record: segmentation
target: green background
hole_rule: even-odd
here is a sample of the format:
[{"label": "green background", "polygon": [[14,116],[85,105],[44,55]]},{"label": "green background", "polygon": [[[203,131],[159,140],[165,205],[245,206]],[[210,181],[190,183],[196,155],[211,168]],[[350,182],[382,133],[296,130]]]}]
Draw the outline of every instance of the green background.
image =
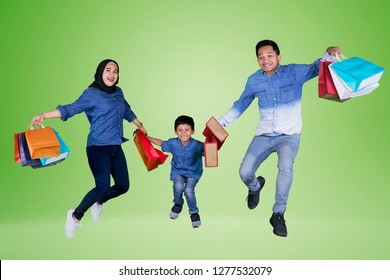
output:
[{"label": "green background", "polygon": [[[0,197],[0,259],[319,259],[390,259],[389,147],[389,74],[388,33],[389,19],[386,0],[326,1],[309,0],[299,1],[226,0],[194,1],[2,1],[0,5],[1,152]],[[76,206],[94,183],[84,154],[89,122],[82,113],[66,122],[55,119],[45,121],[45,125],[55,127],[72,150],[69,158],[57,166],[38,170],[20,166],[13,162],[13,134],[25,130],[34,115],[74,101],[92,81],[97,64],[106,57],[116,59],[120,66],[120,85],[132,107],[151,135],[164,139],[174,136],[173,121],[180,114],[192,115],[196,123],[194,138],[201,140],[204,123],[212,116],[218,117],[227,111],[243,90],[247,77],[258,69],[255,53],[255,44],[266,37],[275,40],[281,49],[282,63],[310,63],[321,56],[328,45],[340,45],[347,57],[360,56],[385,68],[380,87],[371,94],[340,103],[319,99],[317,95],[317,77],[305,84],[302,104],[303,130],[286,217],[289,234],[287,238],[276,238],[269,223],[274,196],[276,172],[276,155],[271,156],[257,172],[268,180],[261,194],[261,204],[254,210],[248,210],[245,201],[247,190],[239,179],[238,167],[258,124],[258,110],[255,103],[228,129],[229,137],[219,153],[219,168],[206,168],[197,188],[198,205],[202,219],[202,228],[192,229],[186,208],[177,221],[170,220],[168,214],[172,205],[171,183],[169,179],[170,159],[156,170],[147,172],[132,140],[123,145],[129,165],[131,188],[127,194],[106,204],[101,220],[96,224],[87,213],[74,239],[68,240],[63,233],[67,210]],[[130,139],[135,128],[133,124],[125,124],[125,133]]]}]

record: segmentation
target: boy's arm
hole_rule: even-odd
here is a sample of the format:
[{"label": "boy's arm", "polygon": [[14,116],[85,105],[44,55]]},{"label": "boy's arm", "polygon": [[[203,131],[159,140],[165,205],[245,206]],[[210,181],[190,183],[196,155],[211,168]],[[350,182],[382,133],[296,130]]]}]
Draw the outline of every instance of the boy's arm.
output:
[{"label": "boy's arm", "polygon": [[161,147],[162,143],[162,140],[157,138],[156,138],[146,135],[150,142]]}]

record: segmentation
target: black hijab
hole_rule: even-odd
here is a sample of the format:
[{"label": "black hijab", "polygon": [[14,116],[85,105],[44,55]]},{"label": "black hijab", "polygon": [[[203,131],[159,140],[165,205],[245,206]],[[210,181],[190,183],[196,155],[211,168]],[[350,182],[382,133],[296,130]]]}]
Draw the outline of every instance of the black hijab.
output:
[{"label": "black hijab", "polygon": [[[93,83],[88,87],[93,87],[107,93],[112,93],[116,91],[116,84],[118,83],[119,79],[119,66],[117,62],[111,59],[106,59],[99,63],[94,76],[95,81],[94,79]],[[105,69],[106,65],[111,62],[112,62],[116,64],[118,68],[118,79],[116,82],[113,86],[109,87],[105,84],[102,77],[104,69]]]}]

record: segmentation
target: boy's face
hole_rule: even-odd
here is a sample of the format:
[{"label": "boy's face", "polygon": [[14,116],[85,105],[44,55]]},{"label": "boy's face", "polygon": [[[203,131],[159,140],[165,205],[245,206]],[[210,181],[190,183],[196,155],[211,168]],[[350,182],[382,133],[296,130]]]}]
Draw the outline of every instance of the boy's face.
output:
[{"label": "boy's face", "polygon": [[194,134],[194,131],[190,125],[186,124],[182,124],[178,125],[175,131],[176,135],[178,136],[180,140],[183,145],[187,144],[190,140],[192,135]]},{"label": "boy's face", "polygon": [[280,59],[281,61],[281,56],[276,53],[273,49],[272,46],[267,45],[260,48],[259,47],[258,54],[258,63],[260,67],[263,71],[269,75],[272,75],[277,69],[279,65]]},{"label": "boy's face", "polygon": [[109,87],[112,87],[117,82],[118,78],[118,68],[116,64],[112,62],[109,62],[106,66],[103,72],[102,78],[105,85]]}]

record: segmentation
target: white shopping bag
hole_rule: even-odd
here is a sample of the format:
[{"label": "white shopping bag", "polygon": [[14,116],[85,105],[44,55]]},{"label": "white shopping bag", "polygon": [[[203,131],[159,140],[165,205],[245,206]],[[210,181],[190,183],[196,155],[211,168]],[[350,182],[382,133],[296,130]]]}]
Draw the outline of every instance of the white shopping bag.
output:
[{"label": "white shopping bag", "polygon": [[342,60],[338,62],[333,63],[331,67],[344,82],[350,88],[355,92],[356,92],[366,87],[379,82],[385,69],[371,62],[359,57],[350,57]]},{"label": "white shopping bag", "polygon": [[344,100],[350,98],[366,95],[370,93],[378,87],[380,85],[377,82],[369,85],[357,91],[353,91],[340,77],[331,66],[335,63],[329,65],[329,69],[335,86],[337,90],[340,100]]}]

